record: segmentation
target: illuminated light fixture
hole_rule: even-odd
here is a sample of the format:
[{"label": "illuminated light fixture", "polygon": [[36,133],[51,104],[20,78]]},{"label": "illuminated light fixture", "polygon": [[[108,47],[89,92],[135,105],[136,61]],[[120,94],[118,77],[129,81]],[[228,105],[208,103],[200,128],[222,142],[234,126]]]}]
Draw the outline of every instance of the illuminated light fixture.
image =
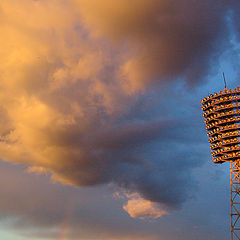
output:
[{"label": "illuminated light fixture", "polygon": [[[221,164],[225,162],[230,162],[230,174],[231,178],[230,182],[231,186],[231,240],[240,240],[240,89],[239,87],[233,90],[231,89],[228,90],[225,83],[225,90],[218,93],[211,94],[202,100],[201,99],[204,121],[205,123],[210,145],[212,157],[212,161],[217,164]],[[225,75],[224,80],[225,82]]]}]

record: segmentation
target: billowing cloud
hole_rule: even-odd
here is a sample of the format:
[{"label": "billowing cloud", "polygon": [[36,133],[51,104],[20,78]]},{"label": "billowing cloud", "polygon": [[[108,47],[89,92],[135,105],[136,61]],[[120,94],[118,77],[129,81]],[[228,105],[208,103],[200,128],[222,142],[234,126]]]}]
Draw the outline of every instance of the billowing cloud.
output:
[{"label": "billowing cloud", "polygon": [[191,1],[186,0],[176,1],[142,0],[135,0],[130,2],[126,0],[114,2],[110,0],[97,1],[71,0],[77,4],[82,16],[83,22],[92,29],[94,35],[106,36],[110,37],[112,41],[124,44],[131,49],[127,60],[122,65],[122,77],[128,84],[127,86],[134,89],[143,87],[150,82],[162,80],[171,80],[183,75],[188,82],[193,85],[200,81],[205,74],[211,69],[211,60],[216,60],[224,45],[228,35],[227,33],[226,16],[229,9],[236,7],[237,1],[228,2],[223,0],[215,2],[215,0]]},{"label": "billowing cloud", "polygon": [[[188,127],[175,119],[159,114],[157,121],[152,115],[150,106],[154,104],[143,105],[149,98],[152,85],[180,78],[186,79],[190,85],[196,85],[210,69],[210,62],[222,51],[227,43],[227,38],[220,38],[226,31],[226,12],[233,7],[235,2],[213,1],[145,1],[141,0],[129,1],[81,1],[55,0],[51,1],[11,0],[2,0],[0,6],[0,47],[0,132],[1,136],[0,147],[0,157],[5,161],[28,165],[30,172],[50,173],[54,181],[77,186],[90,186],[111,183],[132,193],[138,193],[141,200],[138,206],[144,206],[152,211],[154,203],[166,205],[170,209],[176,209],[191,195],[191,190],[195,184],[191,176],[191,169],[199,164],[199,161],[191,162],[197,153],[201,154],[201,148],[194,149],[195,155],[190,152],[190,140],[187,147],[176,143],[185,138],[184,128]],[[132,211],[132,199],[124,208],[133,216],[142,216],[146,213]],[[158,209],[153,217],[161,217],[165,213]],[[154,90],[169,99],[159,86]]]}]

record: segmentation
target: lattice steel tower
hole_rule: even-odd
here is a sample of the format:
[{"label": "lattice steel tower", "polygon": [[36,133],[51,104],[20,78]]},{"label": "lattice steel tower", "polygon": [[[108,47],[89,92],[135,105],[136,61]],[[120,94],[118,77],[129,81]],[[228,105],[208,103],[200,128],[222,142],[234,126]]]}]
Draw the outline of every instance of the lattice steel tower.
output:
[{"label": "lattice steel tower", "polygon": [[202,105],[203,115],[205,119],[207,133],[209,137],[211,152],[213,158],[213,162],[220,164],[226,162],[230,162],[230,174],[231,196],[231,240],[240,240],[240,89],[239,87],[233,90],[229,89],[229,90],[225,87],[224,91],[221,91],[218,93],[211,94],[205,98],[201,101]]}]

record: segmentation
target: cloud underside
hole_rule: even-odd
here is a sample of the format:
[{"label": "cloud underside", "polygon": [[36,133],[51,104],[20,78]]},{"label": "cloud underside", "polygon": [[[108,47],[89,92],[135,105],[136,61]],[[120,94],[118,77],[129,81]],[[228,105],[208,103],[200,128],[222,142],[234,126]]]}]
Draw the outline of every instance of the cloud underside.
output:
[{"label": "cloud underside", "polygon": [[[192,183],[190,171],[197,164],[187,164],[187,152],[177,148],[173,133],[179,130],[178,121],[167,121],[164,115],[155,120],[148,107],[142,104],[149,96],[149,89],[156,85],[160,96],[162,93],[161,86],[180,78],[190,87],[200,84],[203,80],[205,75],[211,72],[211,61],[217,61],[219,55],[230,44],[227,35],[228,29],[227,14],[231,11],[231,23],[236,25],[240,8],[238,1],[221,1],[211,0],[193,1],[137,0],[131,2],[124,0],[114,2],[109,0],[96,1],[72,0],[33,1],[27,0],[2,0],[0,4],[0,135],[0,157],[5,161],[27,165],[29,172],[51,174],[53,180],[76,186],[91,186],[110,183],[131,193],[138,194],[138,198],[130,199],[123,208],[133,217],[147,217],[158,218],[179,207],[191,194]],[[160,149],[155,158],[153,150]]]}]

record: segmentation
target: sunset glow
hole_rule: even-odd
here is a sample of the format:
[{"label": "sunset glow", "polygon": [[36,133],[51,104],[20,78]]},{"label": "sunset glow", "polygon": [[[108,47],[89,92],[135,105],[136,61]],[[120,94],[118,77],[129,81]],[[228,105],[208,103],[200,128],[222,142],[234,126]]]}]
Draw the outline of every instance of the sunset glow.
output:
[{"label": "sunset glow", "polygon": [[0,200],[0,239],[63,240],[181,240],[201,239],[222,240],[228,237],[229,208],[226,193],[228,186],[228,172],[210,164],[211,156],[204,130],[200,101],[210,91],[220,91],[224,87],[221,75],[224,69],[230,87],[234,89],[239,86],[239,32],[240,6],[239,1],[215,0],[131,0],[1,0],[0,5],[0,178],[1,193]]}]

